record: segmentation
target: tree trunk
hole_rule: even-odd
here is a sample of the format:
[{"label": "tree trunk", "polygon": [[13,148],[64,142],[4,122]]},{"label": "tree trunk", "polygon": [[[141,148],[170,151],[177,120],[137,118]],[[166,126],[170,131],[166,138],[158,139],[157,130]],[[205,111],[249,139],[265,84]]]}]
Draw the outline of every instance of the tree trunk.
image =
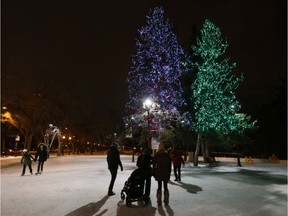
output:
[{"label": "tree trunk", "polygon": [[57,135],[58,141],[57,156],[61,156],[61,151],[63,147],[62,145],[61,138],[61,133],[58,133]]},{"label": "tree trunk", "polygon": [[[186,150],[184,158],[184,161],[187,161],[188,151],[188,144],[186,144]],[[183,142],[182,140],[182,144],[183,146]]]},{"label": "tree trunk", "polygon": [[210,157],[209,150],[209,143],[207,142],[205,142],[205,148],[204,153],[205,151],[205,157],[208,158]]},{"label": "tree trunk", "polygon": [[24,143],[25,148],[29,151],[31,150],[31,145],[33,134],[34,133],[30,133],[26,135],[25,138],[25,145]]},{"label": "tree trunk", "polygon": [[201,139],[201,143],[200,147],[201,145],[201,150],[203,158],[203,161],[206,162],[207,161],[206,158],[205,150],[206,146],[205,144],[207,143],[203,142],[202,137]]},{"label": "tree trunk", "polygon": [[1,131],[2,132],[1,135],[1,152],[6,149],[6,133],[4,133]]},{"label": "tree trunk", "polygon": [[198,166],[198,158],[201,142],[202,142],[201,137],[202,135],[199,133],[198,132],[196,146],[194,160],[194,166]]},{"label": "tree trunk", "polygon": [[205,143],[202,139],[202,143],[204,144],[201,145],[202,149],[201,148],[202,151],[203,159],[205,163],[209,162],[207,160],[208,157],[209,159],[209,143],[206,141]]}]

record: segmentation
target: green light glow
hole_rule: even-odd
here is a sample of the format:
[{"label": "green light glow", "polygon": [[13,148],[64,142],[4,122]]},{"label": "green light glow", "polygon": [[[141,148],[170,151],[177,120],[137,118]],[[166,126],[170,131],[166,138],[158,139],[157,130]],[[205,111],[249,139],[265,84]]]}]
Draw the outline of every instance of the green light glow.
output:
[{"label": "green light glow", "polygon": [[253,127],[254,123],[249,123],[250,118],[245,115],[237,115],[241,107],[235,96],[235,92],[240,83],[243,79],[243,76],[237,77],[232,74],[232,70],[236,67],[236,63],[229,64],[229,58],[222,60],[219,57],[224,54],[228,46],[228,42],[221,38],[221,30],[208,20],[206,20],[201,31],[201,39],[197,39],[197,44],[193,48],[194,54],[201,57],[201,61],[195,64],[198,70],[197,78],[192,85],[193,94],[192,99],[194,101],[195,117],[195,128],[197,132],[202,133],[209,131],[211,129],[215,129],[218,131],[226,134],[231,132],[242,133],[244,129]]}]

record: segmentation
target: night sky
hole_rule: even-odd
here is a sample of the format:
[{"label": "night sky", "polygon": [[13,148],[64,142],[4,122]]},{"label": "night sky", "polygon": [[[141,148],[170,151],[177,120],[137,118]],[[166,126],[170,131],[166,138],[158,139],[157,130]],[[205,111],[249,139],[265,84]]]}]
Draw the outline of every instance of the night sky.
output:
[{"label": "night sky", "polygon": [[230,63],[236,62],[237,68],[233,71],[237,74],[243,73],[244,79],[237,91],[237,97],[242,105],[243,111],[253,115],[257,108],[271,98],[271,88],[278,83],[279,76],[286,79],[287,17],[287,6],[285,0],[251,0],[247,1],[239,0],[200,0],[172,1],[147,0],[137,1],[133,0],[113,1],[109,0],[101,1],[44,1],[2,0],[2,75],[14,76],[27,86],[39,82],[48,82],[51,88],[67,88],[76,95],[85,112],[100,120],[109,122],[113,125],[119,124],[118,120],[124,115],[124,108],[128,95],[126,80],[128,72],[131,66],[131,55],[135,53],[135,39],[139,36],[138,29],[146,24],[146,17],[150,9],[156,6],[163,6],[166,15],[176,29],[179,42],[186,51],[193,31],[199,33],[205,19],[210,19],[215,25],[221,29],[222,36],[227,38],[229,45],[225,57],[230,57]]}]

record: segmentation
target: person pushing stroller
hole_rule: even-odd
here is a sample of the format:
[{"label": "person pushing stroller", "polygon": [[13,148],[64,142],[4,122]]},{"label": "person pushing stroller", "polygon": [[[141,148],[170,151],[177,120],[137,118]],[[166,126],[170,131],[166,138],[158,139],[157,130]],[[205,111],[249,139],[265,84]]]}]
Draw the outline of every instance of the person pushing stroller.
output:
[{"label": "person pushing stroller", "polygon": [[143,173],[145,185],[144,196],[146,196],[148,198],[150,196],[151,186],[151,177],[153,173],[152,173],[153,171],[151,166],[153,163],[153,158],[151,155],[151,149],[143,148],[142,153],[137,159],[137,163],[136,164],[138,168],[140,168]]}]

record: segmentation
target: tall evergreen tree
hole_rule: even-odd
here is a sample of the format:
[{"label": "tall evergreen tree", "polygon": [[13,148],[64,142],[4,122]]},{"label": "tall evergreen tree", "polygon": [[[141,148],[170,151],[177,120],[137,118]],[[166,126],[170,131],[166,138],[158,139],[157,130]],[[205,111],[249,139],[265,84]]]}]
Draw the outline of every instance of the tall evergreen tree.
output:
[{"label": "tall evergreen tree", "polygon": [[[249,122],[250,118],[243,114],[238,114],[241,107],[239,101],[236,100],[235,92],[239,84],[243,80],[243,76],[237,77],[235,75],[231,74],[236,65],[235,63],[229,64],[229,58],[223,59],[219,57],[224,54],[228,45],[227,40],[223,39],[219,28],[214,25],[211,21],[206,20],[201,30],[201,39],[197,39],[197,44],[192,48],[195,55],[199,56],[201,60],[195,64],[198,70],[197,78],[192,85],[193,93],[192,99],[194,103],[195,116],[194,121],[194,127],[198,135],[195,153],[195,165],[198,165],[198,156],[202,140],[202,136],[213,130],[224,134],[235,133],[242,133],[245,129],[253,127],[254,123]],[[204,155],[202,156],[206,157],[209,155]]]},{"label": "tall evergreen tree", "polygon": [[[151,9],[147,17],[147,24],[138,30],[140,35],[139,39],[136,39],[136,53],[133,57],[131,71],[128,73],[129,101],[126,106],[135,113],[139,112],[143,112],[143,110],[138,110],[142,108],[143,99],[150,98],[154,103],[158,104],[158,108],[157,117],[162,120],[155,121],[155,130],[160,129],[163,125],[163,118],[167,122],[179,115],[178,108],[185,105],[185,101],[183,97],[183,90],[181,84],[181,77],[187,70],[182,63],[185,58],[184,52],[180,45],[178,44],[176,35],[173,32],[173,27],[169,20],[164,17],[164,10],[161,8],[156,7],[156,8]],[[161,121],[161,127],[159,124]]]}]

